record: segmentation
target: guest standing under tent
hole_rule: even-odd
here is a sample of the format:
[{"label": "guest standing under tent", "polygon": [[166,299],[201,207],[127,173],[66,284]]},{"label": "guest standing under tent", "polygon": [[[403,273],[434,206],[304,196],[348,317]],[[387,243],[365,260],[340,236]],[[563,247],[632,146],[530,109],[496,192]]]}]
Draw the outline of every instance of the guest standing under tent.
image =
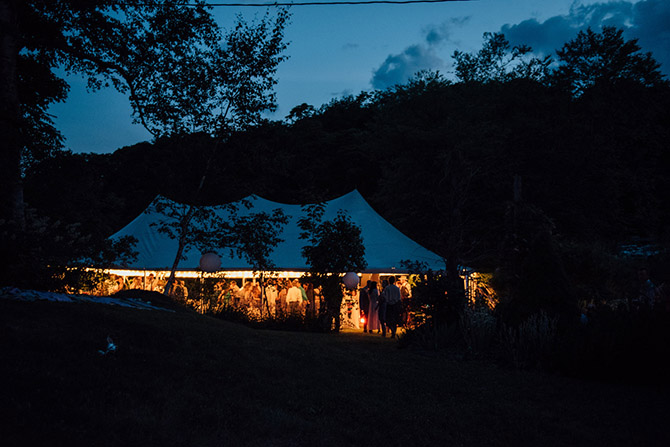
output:
[{"label": "guest standing under tent", "polygon": [[382,294],[385,302],[386,302],[386,319],[391,334],[391,338],[396,338],[396,332],[402,310],[402,306],[400,289],[395,285],[396,279],[394,275],[389,278],[389,285],[384,290]]},{"label": "guest standing under tent", "polygon": [[314,318],[316,316],[315,297],[314,286],[310,283],[305,283],[303,288],[308,299],[307,306],[308,313],[310,317]]},{"label": "guest standing under tent", "polygon": [[286,298],[288,305],[288,310],[290,314],[295,314],[300,313],[303,299],[302,290],[300,286],[299,282],[296,278],[292,283],[292,286],[288,290]]},{"label": "guest standing under tent", "polygon": [[359,290],[359,303],[360,315],[363,325],[363,332],[367,334],[367,331],[369,320],[370,301],[369,296],[369,290],[371,281],[367,281],[367,285]]},{"label": "guest standing under tent", "polygon": [[378,304],[379,306],[379,292],[376,281],[370,281],[368,293],[369,297],[369,306],[368,329],[371,334],[374,331],[380,332],[380,322]]},{"label": "guest standing under tent", "polygon": [[410,319],[411,301],[411,287],[407,280],[407,276],[401,276],[399,281],[397,282],[401,295],[402,308],[401,313],[400,324],[404,325],[408,325]]},{"label": "guest standing under tent", "polygon": [[288,310],[287,297],[287,293],[290,286],[288,284],[286,280],[280,280],[278,287],[279,287],[279,290],[275,304],[276,311],[276,315],[280,315],[286,313]]},{"label": "guest standing under tent", "polygon": [[386,337],[387,321],[387,306],[386,297],[384,294],[384,292],[388,286],[388,281],[383,279],[382,284],[382,292],[379,296],[377,303],[377,306],[379,322],[382,337]]}]

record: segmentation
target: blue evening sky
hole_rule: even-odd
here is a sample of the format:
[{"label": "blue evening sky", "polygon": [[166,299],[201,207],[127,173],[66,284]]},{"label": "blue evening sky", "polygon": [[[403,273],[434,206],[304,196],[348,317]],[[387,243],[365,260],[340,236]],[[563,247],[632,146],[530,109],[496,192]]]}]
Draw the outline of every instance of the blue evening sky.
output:
[{"label": "blue evening sky", "polygon": [[[420,69],[435,69],[449,76],[452,69],[451,56],[455,50],[474,52],[481,48],[483,32],[503,32],[513,44],[528,44],[539,54],[550,54],[589,25],[596,31],[603,25],[616,25],[625,29],[627,38],[637,37],[643,50],[652,52],[665,73],[670,73],[670,0],[591,1],[587,0],[479,0],[431,4],[340,6],[293,6],[292,20],[286,31],[289,60],[279,68],[277,90],[279,110],[269,118],[280,120],[295,106],[305,102],[316,107],[345,95],[355,95],[365,90],[382,89],[405,81]],[[151,136],[142,126],[132,123],[131,110],[127,97],[110,88],[91,93],[87,92],[85,81],[78,77],[67,77],[71,87],[68,101],[50,107],[57,126],[66,138],[65,147],[75,152],[108,153],[124,146],[151,140]],[[264,8],[239,8],[221,7],[214,10],[218,22],[225,28],[232,26],[236,14],[241,13],[249,20],[264,13]]]}]

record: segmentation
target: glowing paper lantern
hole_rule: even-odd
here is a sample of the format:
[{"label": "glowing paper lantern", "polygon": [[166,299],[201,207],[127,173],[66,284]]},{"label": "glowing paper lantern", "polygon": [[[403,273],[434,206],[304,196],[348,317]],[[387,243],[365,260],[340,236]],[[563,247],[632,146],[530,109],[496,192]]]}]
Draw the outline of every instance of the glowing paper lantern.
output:
[{"label": "glowing paper lantern", "polygon": [[358,286],[359,282],[359,278],[357,274],[353,272],[349,272],[344,275],[344,276],[342,280],[346,288],[350,289],[351,290],[355,289]]},{"label": "glowing paper lantern", "polygon": [[200,269],[204,272],[214,272],[218,270],[221,266],[221,260],[217,253],[209,252],[202,255],[200,259],[199,264]]},{"label": "glowing paper lantern", "polygon": [[363,324],[367,323],[366,322],[366,321],[365,317],[361,317],[360,319],[360,323]]}]

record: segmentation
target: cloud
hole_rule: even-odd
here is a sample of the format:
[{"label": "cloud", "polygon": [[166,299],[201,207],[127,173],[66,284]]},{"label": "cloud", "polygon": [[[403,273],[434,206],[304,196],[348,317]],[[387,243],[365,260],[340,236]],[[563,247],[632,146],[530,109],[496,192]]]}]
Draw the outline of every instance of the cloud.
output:
[{"label": "cloud", "polygon": [[630,35],[639,39],[639,43],[643,50],[652,52],[656,60],[662,64],[662,70],[666,73],[670,74],[670,3],[666,0],[649,0],[636,3],[633,13],[633,23],[630,29]]},{"label": "cloud", "polygon": [[351,50],[356,49],[360,47],[360,45],[356,43],[347,43],[341,48],[344,50]]},{"label": "cloud", "polygon": [[555,16],[542,23],[539,22],[535,19],[526,20],[516,25],[505,25],[501,28],[501,32],[505,35],[512,45],[519,45],[523,44],[531,46],[535,53],[546,55],[550,54],[564,43],[570,40],[576,36],[577,31],[565,16]]},{"label": "cloud", "polygon": [[449,34],[443,33],[441,29],[434,28],[427,30],[427,34],[426,39],[428,43],[432,45],[441,43],[443,41],[448,39]]},{"label": "cloud", "polygon": [[419,71],[426,69],[437,69],[443,66],[444,62],[435,52],[432,47],[422,44],[418,44],[407,47],[402,53],[395,55],[389,55],[379,68],[373,72],[372,85],[375,89],[381,89],[404,83]]},{"label": "cloud", "polygon": [[451,30],[456,27],[461,27],[470,21],[470,16],[464,16],[462,17],[458,17],[452,18],[445,22],[439,25],[432,25],[426,28],[424,31],[426,35],[426,42],[430,45],[437,45],[445,42],[449,42],[451,38]]},{"label": "cloud", "polygon": [[542,23],[532,18],[513,25],[504,25],[501,29],[512,45],[525,44],[531,46],[536,53],[548,55],[576,36],[579,31],[590,27],[596,31],[605,26],[614,26],[624,29],[626,38],[636,38],[643,51],[651,51],[656,60],[662,64],[662,70],[666,73],[670,73],[670,2],[666,0],[643,0],[636,3],[628,1],[601,2],[587,5],[573,4],[568,14],[551,17]]},{"label": "cloud", "polygon": [[439,25],[430,26],[424,29],[425,41],[420,43],[409,46],[399,54],[390,54],[378,69],[373,71],[371,83],[374,89],[382,89],[406,82],[418,72],[422,70],[437,70],[442,68],[446,65],[444,60],[437,55],[436,48],[442,44],[450,41],[452,28],[464,25],[470,20],[469,16],[453,18]]}]

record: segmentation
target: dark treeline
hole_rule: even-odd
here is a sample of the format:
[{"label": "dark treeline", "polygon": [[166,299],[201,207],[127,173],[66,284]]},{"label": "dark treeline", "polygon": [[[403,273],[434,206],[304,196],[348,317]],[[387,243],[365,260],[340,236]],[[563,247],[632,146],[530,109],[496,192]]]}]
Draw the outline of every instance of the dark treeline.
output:
[{"label": "dark treeline", "polygon": [[[292,202],[327,199],[356,188],[389,220],[440,252],[436,237],[454,216],[454,208],[459,206],[463,229],[473,244],[496,238],[496,228],[503,227],[513,198],[514,176],[522,178],[522,201],[559,233],[572,237],[620,241],[632,235],[667,238],[669,176],[668,132],[670,97],[668,88],[647,89],[634,86],[613,91],[594,92],[575,101],[557,91],[530,81],[477,85],[451,84],[432,80],[416,82],[373,97],[363,96],[338,100],[290,125],[275,122],[236,136],[218,151],[215,163],[206,180],[203,203],[222,203],[254,192],[270,199]],[[107,155],[61,153],[32,169],[26,177],[26,202],[49,215],[112,234],[145,208],[156,193],[189,203],[214,143],[206,137],[196,135],[127,147]]]},{"label": "dark treeline", "polygon": [[[670,157],[669,150],[670,89],[665,81],[643,82],[633,76],[595,77],[590,86],[571,82],[564,64],[541,75],[471,76],[452,82],[435,73],[422,73],[405,85],[336,100],[318,109],[306,104],[295,108],[284,122],[269,122],[233,136],[223,145],[202,134],[174,137],[128,147],[107,155],[61,153],[33,167],[25,177],[25,201],[41,213],[68,222],[79,222],[84,230],[107,236],[129,223],[158,193],[182,202],[191,202],[212,152],[216,153],[198,201],[210,204],[227,202],[254,193],[273,200],[296,203],[329,199],[357,188],[378,212],[411,237],[455,263],[492,271],[502,266],[520,265],[539,234],[549,234],[552,243],[571,248],[573,258],[593,257],[593,247],[613,255],[618,244],[638,237],[666,245],[670,239]],[[650,66],[649,73],[657,73],[658,67]],[[586,271],[573,265],[575,272]]]}]

